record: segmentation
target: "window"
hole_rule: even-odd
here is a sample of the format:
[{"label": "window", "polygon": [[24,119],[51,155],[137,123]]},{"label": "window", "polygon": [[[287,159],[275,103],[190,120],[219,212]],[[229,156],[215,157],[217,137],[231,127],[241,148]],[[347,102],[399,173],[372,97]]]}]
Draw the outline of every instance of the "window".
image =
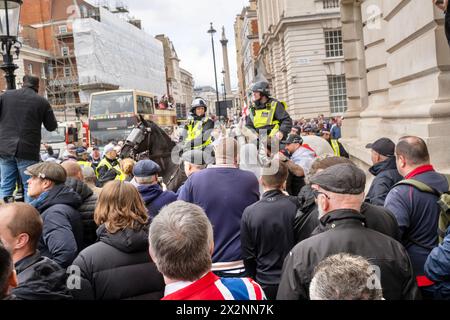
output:
[{"label": "window", "polygon": [[141,96],[138,95],[137,98],[137,110],[138,114],[154,114],[154,110],[153,99],[149,97]]},{"label": "window", "polygon": [[323,8],[326,9],[335,8],[339,8],[339,0],[323,0]]},{"label": "window", "polygon": [[62,47],[61,50],[62,55],[64,56],[68,56],[70,51],[69,52],[69,48],[67,47]]},{"label": "window", "polygon": [[325,31],[325,41],[326,57],[339,57],[343,56],[342,34],[341,30],[328,30],[330,31]]},{"label": "window", "polygon": [[46,79],[46,73],[45,66],[43,63],[41,66],[41,77],[42,79]]},{"label": "window", "polygon": [[72,72],[70,67],[64,67],[64,76],[66,77],[70,77],[72,76]]},{"label": "window", "polygon": [[346,84],[345,75],[338,75],[340,76],[333,75],[329,75],[328,78],[329,94],[331,114],[344,113],[347,109],[347,99]]},{"label": "window", "polygon": [[176,106],[176,110],[177,118],[180,119],[186,119],[187,117],[187,115],[186,104],[177,103]]},{"label": "window", "polygon": [[68,31],[67,27],[66,25],[63,25],[59,26],[59,33],[62,34],[67,33]]},{"label": "window", "polygon": [[29,63],[31,64],[28,64],[28,74],[31,75],[33,74],[33,64]]}]

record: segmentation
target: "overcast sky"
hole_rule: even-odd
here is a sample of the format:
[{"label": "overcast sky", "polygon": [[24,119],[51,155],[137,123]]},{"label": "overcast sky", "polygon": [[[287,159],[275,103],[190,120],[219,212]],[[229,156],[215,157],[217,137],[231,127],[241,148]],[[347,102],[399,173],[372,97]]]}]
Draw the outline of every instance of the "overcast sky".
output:
[{"label": "overcast sky", "polygon": [[[215,36],[216,58],[219,90],[221,91],[223,62],[220,40],[223,25],[225,27],[226,35],[229,41],[228,48],[231,78],[232,87],[237,88],[237,75],[235,41],[233,25],[236,17],[249,2],[245,0],[149,0],[122,0],[130,8],[130,15],[142,20],[143,29],[152,35],[165,34],[172,40],[180,60],[180,66],[193,74],[196,86],[209,85],[215,88],[211,41],[210,35],[206,32],[210,26],[210,22],[213,22],[214,28],[218,31]],[[110,0],[110,4],[115,4],[115,0]],[[96,0],[90,0],[90,2],[95,4]]]}]

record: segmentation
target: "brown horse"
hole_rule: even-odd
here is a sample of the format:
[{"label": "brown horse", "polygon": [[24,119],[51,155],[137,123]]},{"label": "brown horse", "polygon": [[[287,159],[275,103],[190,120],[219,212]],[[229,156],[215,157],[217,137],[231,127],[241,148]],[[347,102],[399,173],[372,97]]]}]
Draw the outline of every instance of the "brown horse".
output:
[{"label": "brown horse", "polygon": [[121,158],[132,158],[137,161],[145,159],[150,159],[156,162],[160,166],[162,171],[160,175],[169,190],[176,192],[179,188],[187,179],[183,167],[183,163],[174,163],[172,160],[172,153],[177,154],[176,148],[178,148],[175,142],[169,137],[165,131],[152,121],[146,120],[141,117],[139,123],[132,131],[128,137],[125,144],[122,149],[121,154]]}]

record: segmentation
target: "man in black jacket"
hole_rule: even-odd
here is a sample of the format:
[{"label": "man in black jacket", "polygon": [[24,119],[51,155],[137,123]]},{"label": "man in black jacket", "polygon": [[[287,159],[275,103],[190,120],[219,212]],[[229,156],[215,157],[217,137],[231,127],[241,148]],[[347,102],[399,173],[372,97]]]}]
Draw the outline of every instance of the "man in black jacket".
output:
[{"label": "man in black jacket", "polygon": [[[308,183],[300,192],[297,197],[298,203],[298,210],[295,219],[294,227],[295,229],[296,243],[300,242],[314,235],[325,231],[329,226],[325,225],[319,219],[318,207],[315,201],[314,191]],[[394,215],[388,210],[383,207],[374,205],[367,203],[363,203],[360,211],[364,216],[366,220],[366,227],[382,233],[396,240],[400,240],[399,235],[399,229],[397,221]],[[316,160],[313,164],[310,172],[311,176],[332,166],[339,164],[353,164],[349,159],[341,157],[327,157],[327,158]]]},{"label": "man in black jacket", "polygon": [[94,213],[98,199],[98,195],[94,193],[92,189],[83,181],[84,179],[81,166],[75,162],[67,161],[62,164],[62,166],[65,170],[67,174],[65,185],[72,188],[82,199],[82,203],[78,210],[81,216],[83,227],[83,237],[84,247],[87,247],[96,242],[97,238],[96,232],[97,226],[94,220]]},{"label": "man in black jacket", "polygon": [[395,300],[402,299],[417,299],[420,295],[413,274],[411,262],[404,247],[397,241],[376,231],[366,228],[364,216],[359,213],[364,197],[364,191],[366,179],[365,174],[362,170],[351,164],[340,164],[328,168],[310,178],[319,207],[319,216],[322,222],[329,226],[328,230],[304,241],[295,246],[288,255],[284,263],[282,276],[276,299],[287,300],[308,299],[308,292],[314,269],[320,262],[329,256],[343,252],[364,257],[370,261],[374,269],[380,271],[383,296],[387,299]]},{"label": "man in black jacket", "polygon": [[48,162],[36,164],[26,169],[26,173],[32,177],[28,180],[29,187],[28,192],[29,196],[36,199],[31,204],[39,211],[43,220],[43,231],[39,246],[42,255],[52,259],[64,268],[68,267],[72,262],[78,253],[83,247],[83,233],[81,217],[78,209],[82,202],[81,197],[71,188],[64,185],[67,176],[66,172],[62,166],[56,163]]},{"label": "man in black jacket", "polygon": [[41,236],[43,223],[38,211],[29,204],[17,203],[12,203],[4,206],[0,208],[0,237],[11,252],[15,270],[16,270],[19,285],[11,291],[17,299],[26,300],[65,300],[72,298],[66,286],[66,271],[55,262],[46,257],[43,257],[37,249],[38,243]]},{"label": "man in black jacket", "polygon": [[1,175],[0,200],[12,196],[16,186],[17,178],[20,174],[21,179],[24,184],[25,200],[30,203],[31,199],[27,195],[27,187],[26,182],[29,177],[24,173],[26,168],[38,162],[40,158],[41,132],[42,123],[48,131],[53,131],[57,129],[57,122],[52,109],[50,105],[46,99],[38,95],[39,87],[39,78],[27,75],[23,79],[23,88],[18,90],[13,90],[7,91],[0,96],[0,169]]},{"label": "man in black jacket", "polygon": [[288,175],[288,169],[282,161],[272,160],[272,168],[278,168],[276,173],[268,175],[263,174],[260,180],[265,192],[261,200],[246,208],[244,211],[241,222],[241,240],[242,256],[247,274],[251,278],[261,285],[268,299],[275,299],[280,279],[283,262],[285,257],[295,244],[293,228],[293,223],[297,207],[295,202],[288,197],[282,191]]},{"label": "man in black jacket", "polygon": [[395,144],[389,138],[381,138],[372,143],[368,144],[366,148],[371,149],[371,155],[373,166],[369,170],[371,174],[375,176],[365,200],[365,201],[374,205],[383,206],[388,193],[395,184],[403,179],[397,169],[395,154]]}]

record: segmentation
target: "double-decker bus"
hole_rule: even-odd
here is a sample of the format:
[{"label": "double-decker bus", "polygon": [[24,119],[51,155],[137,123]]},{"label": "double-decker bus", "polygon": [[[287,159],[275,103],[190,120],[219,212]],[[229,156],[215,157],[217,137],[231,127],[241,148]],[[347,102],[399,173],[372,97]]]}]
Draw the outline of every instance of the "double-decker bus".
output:
[{"label": "double-decker bus", "polygon": [[125,140],[138,121],[138,115],[142,115],[147,120],[152,120],[161,127],[173,129],[177,125],[176,110],[163,103],[159,103],[157,97],[151,93],[134,90],[117,90],[102,92],[92,94],[89,109],[89,126],[90,140],[92,144],[100,147],[105,145],[112,141],[116,141]]}]

